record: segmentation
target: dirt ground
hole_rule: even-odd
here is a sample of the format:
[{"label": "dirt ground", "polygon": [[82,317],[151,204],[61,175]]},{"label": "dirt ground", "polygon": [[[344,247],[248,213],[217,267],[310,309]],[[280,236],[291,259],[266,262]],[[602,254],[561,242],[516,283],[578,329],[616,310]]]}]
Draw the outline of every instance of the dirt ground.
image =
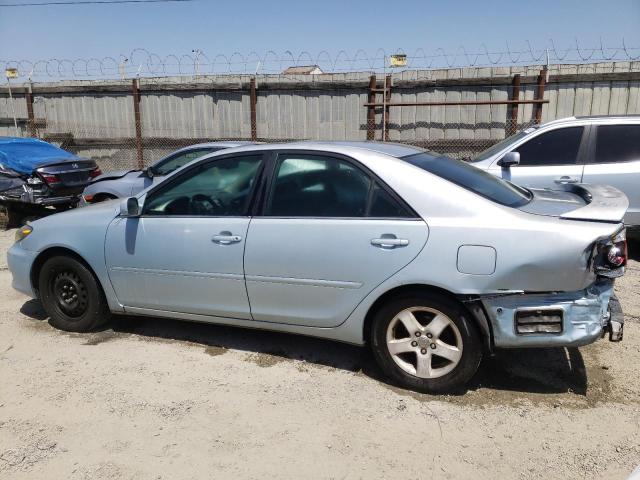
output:
[{"label": "dirt ground", "polygon": [[20,479],[355,478],[504,478],[625,479],[640,462],[640,262],[631,261],[626,276],[618,282],[618,293],[626,313],[625,341],[617,345],[604,340],[582,349],[514,350],[487,359],[468,393],[458,396],[429,396],[401,390],[385,383],[367,350],[303,337],[157,319],[120,318],[104,331],[85,335],[62,333],[50,327],[39,304],[12,290],[4,252],[12,241],[13,231],[0,233],[0,478]]}]

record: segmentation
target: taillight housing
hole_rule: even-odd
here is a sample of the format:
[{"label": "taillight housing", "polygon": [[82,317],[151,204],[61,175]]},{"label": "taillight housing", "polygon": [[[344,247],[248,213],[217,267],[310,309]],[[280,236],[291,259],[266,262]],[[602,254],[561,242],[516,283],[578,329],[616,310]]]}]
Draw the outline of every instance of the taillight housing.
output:
[{"label": "taillight housing", "polygon": [[53,185],[61,182],[61,178],[56,175],[52,174],[46,174],[42,173],[41,175],[44,181],[49,185]]},{"label": "taillight housing", "polygon": [[626,234],[626,230],[623,228],[611,237],[599,243],[597,248],[597,252],[595,260],[595,270],[597,274],[609,277],[621,276],[627,263],[628,253]]},{"label": "taillight housing", "polygon": [[611,239],[611,243],[608,247],[607,256],[607,261],[615,268],[626,266],[628,254],[628,250],[626,236],[626,231],[624,228]]},{"label": "taillight housing", "polygon": [[103,174],[100,168],[98,167],[94,168],[89,174],[90,178],[95,178]]}]

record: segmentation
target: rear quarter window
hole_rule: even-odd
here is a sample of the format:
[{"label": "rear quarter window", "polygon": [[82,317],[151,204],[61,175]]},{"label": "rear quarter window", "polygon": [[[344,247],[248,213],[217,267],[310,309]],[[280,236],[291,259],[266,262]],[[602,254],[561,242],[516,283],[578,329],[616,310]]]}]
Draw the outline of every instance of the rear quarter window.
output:
[{"label": "rear quarter window", "polygon": [[601,163],[628,162],[640,159],[640,125],[602,125],[597,127],[596,142],[595,163]]},{"label": "rear quarter window", "polygon": [[483,170],[477,168],[465,162],[442,156],[438,157],[427,153],[418,153],[418,154],[402,157],[401,159],[411,164],[497,203],[507,206],[516,208],[526,204],[530,201],[531,195],[528,191],[499,178]]}]

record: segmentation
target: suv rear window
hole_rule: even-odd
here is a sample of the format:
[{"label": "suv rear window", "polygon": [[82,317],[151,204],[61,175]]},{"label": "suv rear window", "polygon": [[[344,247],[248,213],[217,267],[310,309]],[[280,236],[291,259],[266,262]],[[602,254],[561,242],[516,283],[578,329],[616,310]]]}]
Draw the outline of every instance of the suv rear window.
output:
[{"label": "suv rear window", "polygon": [[400,158],[409,163],[495,202],[510,207],[519,207],[528,203],[532,197],[530,193],[524,189],[462,161],[443,156],[436,156],[425,153],[420,153]]},{"label": "suv rear window", "polygon": [[625,162],[629,161],[640,160],[640,125],[602,125],[597,127],[597,138],[595,158],[595,163],[602,163]]}]

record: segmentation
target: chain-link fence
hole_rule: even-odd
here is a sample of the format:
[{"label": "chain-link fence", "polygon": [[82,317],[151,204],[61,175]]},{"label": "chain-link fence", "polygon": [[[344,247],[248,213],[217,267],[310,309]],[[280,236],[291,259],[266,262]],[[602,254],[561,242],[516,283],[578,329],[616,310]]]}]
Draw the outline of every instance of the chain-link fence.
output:
[{"label": "chain-link fence", "polygon": [[246,140],[264,142],[283,142],[295,140],[361,141],[368,140],[402,142],[459,158],[470,158],[516,131],[541,122],[573,115],[614,114],[640,114],[640,61],[583,65],[556,65],[542,70],[540,66],[404,71],[391,75],[362,72],[316,75],[228,75],[61,82],[14,85],[10,96],[7,87],[0,87],[0,135],[37,136],[83,156],[95,159],[104,171],[141,168],[186,145],[217,140]]}]

